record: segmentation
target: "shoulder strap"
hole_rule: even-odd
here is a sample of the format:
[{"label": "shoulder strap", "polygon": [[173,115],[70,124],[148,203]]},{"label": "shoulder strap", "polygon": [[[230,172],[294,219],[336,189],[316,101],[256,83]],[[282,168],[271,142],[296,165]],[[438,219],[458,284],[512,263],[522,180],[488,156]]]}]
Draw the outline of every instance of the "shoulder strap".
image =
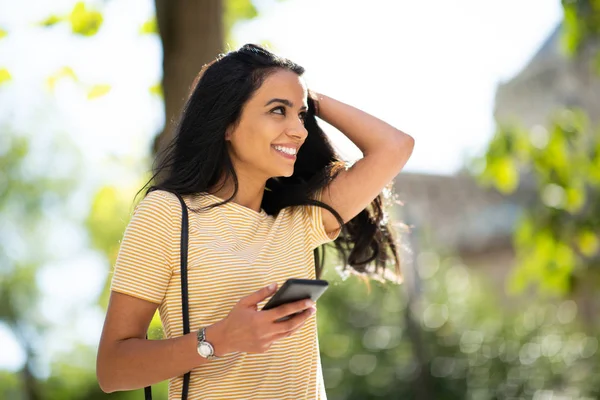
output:
[{"label": "shoulder strap", "polygon": [[[180,250],[181,291],[183,325],[183,335],[190,333],[189,314],[188,283],[187,274],[187,268],[189,233],[188,224],[189,226],[187,207],[181,195],[174,192],[170,192],[176,195],[180,202],[182,207],[181,235]],[[190,379],[190,372],[187,372],[184,377],[182,392],[182,400],[186,400],[188,395]],[[152,400],[152,396],[151,387],[149,386],[144,388],[145,400]]]},{"label": "shoulder strap", "polygon": [[[189,314],[188,285],[187,267],[188,251],[188,223],[189,225],[187,206],[180,194],[174,193],[178,198],[181,204],[182,208],[181,239],[180,249],[181,291],[183,326],[183,335],[190,333]],[[184,377],[182,392],[182,400],[186,400],[188,394],[190,379],[190,372],[187,372]]]}]

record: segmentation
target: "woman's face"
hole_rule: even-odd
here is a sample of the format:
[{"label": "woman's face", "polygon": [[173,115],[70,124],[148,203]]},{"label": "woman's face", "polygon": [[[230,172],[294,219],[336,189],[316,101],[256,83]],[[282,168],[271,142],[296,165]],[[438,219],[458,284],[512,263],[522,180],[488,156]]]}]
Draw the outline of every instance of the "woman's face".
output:
[{"label": "woman's face", "polygon": [[246,103],[243,108],[239,122],[235,128],[228,132],[226,136],[229,146],[229,153],[237,175],[249,177],[266,182],[270,177],[289,176],[293,175],[296,154],[308,135],[303,122],[307,107],[307,88],[301,77],[289,70],[278,70],[269,75],[260,87]]}]

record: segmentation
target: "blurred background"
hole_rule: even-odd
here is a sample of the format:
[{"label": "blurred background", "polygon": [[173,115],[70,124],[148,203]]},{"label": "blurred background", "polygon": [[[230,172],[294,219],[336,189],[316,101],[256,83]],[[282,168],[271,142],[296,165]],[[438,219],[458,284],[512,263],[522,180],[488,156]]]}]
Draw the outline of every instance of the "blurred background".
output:
[{"label": "blurred background", "polygon": [[[600,399],[599,311],[600,231],[600,2],[596,0],[435,0],[431,1],[255,0],[84,0],[0,0],[0,399],[141,399],[142,391],[102,394],[95,379],[95,356],[107,302],[112,266],[134,205],[134,195],[146,180],[154,154],[171,136],[170,122],[176,117],[196,72],[218,54],[248,43],[260,43],[304,66],[309,87],[370,112],[416,137],[416,148],[404,171],[396,178],[389,208],[403,251],[403,284],[398,286],[343,273],[330,256],[325,278],[334,283],[319,303],[319,334],[328,399]],[[335,129],[324,126],[339,151],[350,162],[361,153]],[[166,399],[165,383],[154,387],[155,399]],[[160,322],[154,318],[151,335],[161,337]]]}]

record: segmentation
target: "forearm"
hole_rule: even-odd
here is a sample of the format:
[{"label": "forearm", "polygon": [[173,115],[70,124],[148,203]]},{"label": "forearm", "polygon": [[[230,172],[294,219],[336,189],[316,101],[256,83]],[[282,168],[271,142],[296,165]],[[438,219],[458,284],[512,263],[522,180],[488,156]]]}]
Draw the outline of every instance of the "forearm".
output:
[{"label": "forearm", "polygon": [[[97,377],[102,390],[108,393],[116,391],[139,389],[174,377],[180,376],[201,365],[210,361],[200,356],[196,349],[197,342],[196,332],[172,339],[152,340],[133,338],[109,344],[110,348],[100,350],[97,367]],[[212,342],[218,355],[224,352],[214,327],[208,327],[206,334],[207,340]]]},{"label": "forearm", "polygon": [[318,102],[319,117],[339,130],[355,144],[362,152],[365,156],[372,153],[382,151],[395,151],[405,143],[413,141],[411,137],[383,121],[359,109],[319,93],[311,92],[317,98]]}]

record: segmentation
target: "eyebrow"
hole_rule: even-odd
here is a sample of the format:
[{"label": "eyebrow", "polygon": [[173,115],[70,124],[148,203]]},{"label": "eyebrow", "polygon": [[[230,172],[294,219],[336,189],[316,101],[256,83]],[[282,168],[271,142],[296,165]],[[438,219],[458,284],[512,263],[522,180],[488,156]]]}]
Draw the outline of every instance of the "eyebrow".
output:
[{"label": "eyebrow", "polygon": [[[281,103],[291,108],[295,107],[294,106],[294,104],[290,101],[286,99],[274,98],[270,100],[265,104],[265,107],[268,106],[273,103]],[[307,110],[307,108],[308,107],[304,106],[300,109],[303,110]]]}]

